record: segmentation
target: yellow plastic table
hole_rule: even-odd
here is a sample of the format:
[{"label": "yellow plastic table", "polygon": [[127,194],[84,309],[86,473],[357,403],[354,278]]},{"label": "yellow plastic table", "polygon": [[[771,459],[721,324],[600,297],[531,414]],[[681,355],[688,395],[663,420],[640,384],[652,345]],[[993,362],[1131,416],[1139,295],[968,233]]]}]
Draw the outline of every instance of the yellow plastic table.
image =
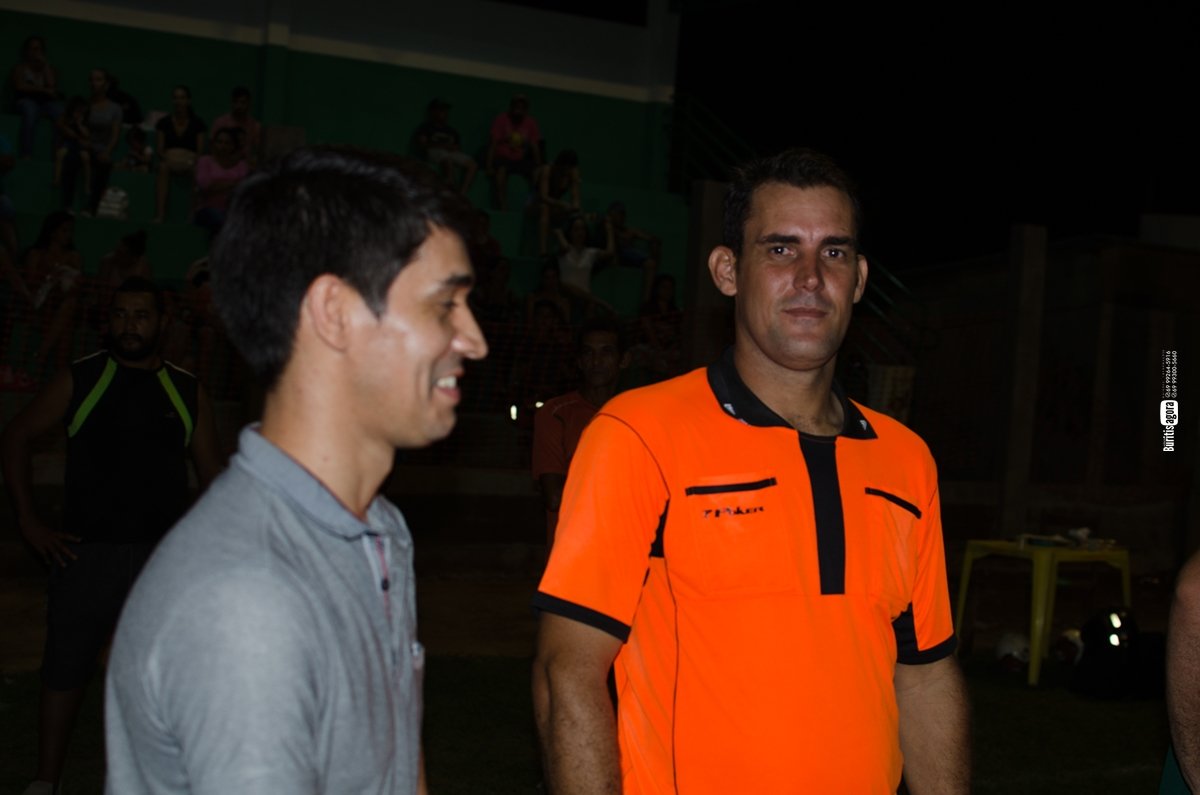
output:
[{"label": "yellow plastic table", "polygon": [[1120,548],[1093,550],[1069,547],[1035,545],[1003,540],[969,540],[964,555],[955,621],[956,630],[961,633],[972,566],[978,558],[994,555],[1027,559],[1032,562],[1032,598],[1030,628],[1030,652],[1028,683],[1033,686],[1038,683],[1042,659],[1048,651],[1054,604],[1058,567],[1060,563],[1091,562],[1103,562],[1116,568],[1121,572],[1124,602],[1127,608],[1131,603],[1131,588],[1128,550]]}]

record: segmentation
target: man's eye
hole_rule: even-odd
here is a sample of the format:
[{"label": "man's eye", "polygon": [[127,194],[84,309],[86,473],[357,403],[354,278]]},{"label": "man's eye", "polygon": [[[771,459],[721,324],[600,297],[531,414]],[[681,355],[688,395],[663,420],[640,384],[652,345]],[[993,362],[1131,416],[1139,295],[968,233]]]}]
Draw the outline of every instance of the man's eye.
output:
[{"label": "man's eye", "polygon": [[769,253],[776,256],[785,256],[788,252],[788,247],[781,245],[776,245],[778,246],[773,246],[768,249]]},{"label": "man's eye", "polygon": [[840,259],[846,257],[846,252],[841,249],[829,249],[825,252],[827,257],[833,259]]}]

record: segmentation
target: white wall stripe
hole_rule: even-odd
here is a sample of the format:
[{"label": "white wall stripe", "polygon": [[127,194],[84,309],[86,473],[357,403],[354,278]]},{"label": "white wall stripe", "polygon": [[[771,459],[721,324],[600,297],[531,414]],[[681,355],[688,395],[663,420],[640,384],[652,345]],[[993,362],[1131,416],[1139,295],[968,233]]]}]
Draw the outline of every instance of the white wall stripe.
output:
[{"label": "white wall stripe", "polygon": [[256,46],[266,43],[287,47],[294,51],[400,66],[415,69],[646,103],[669,103],[674,89],[670,86],[643,86],[604,81],[411,51],[386,48],[349,41],[304,35],[291,34],[286,24],[274,22],[264,28],[71,0],[0,0],[0,9],[211,39]]}]

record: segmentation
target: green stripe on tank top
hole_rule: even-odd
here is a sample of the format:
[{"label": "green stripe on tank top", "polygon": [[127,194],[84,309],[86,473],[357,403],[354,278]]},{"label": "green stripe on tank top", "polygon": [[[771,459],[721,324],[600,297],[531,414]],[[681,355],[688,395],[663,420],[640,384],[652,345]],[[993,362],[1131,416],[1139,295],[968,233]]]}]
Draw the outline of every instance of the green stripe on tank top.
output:
[{"label": "green stripe on tank top", "polygon": [[117,363],[110,357],[98,381],[81,403],[67,430],[69,437],[73,437],[80,429],[110,384],[117,371]]},{"label": "green stripe on tank top", "polygon": [[191,416],[187,409],[185,404],[170,378],[164,365],[158,372],[157,377],[179,415],[185,429],[185,447],[189,446],[194,424]]}]

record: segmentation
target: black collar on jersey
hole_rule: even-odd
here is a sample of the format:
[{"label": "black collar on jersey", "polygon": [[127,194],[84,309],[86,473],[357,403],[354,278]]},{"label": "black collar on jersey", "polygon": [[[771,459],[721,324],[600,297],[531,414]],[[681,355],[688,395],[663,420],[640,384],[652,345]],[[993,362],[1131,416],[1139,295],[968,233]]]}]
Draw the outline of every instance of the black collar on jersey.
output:
[{"label": "black collar on jersey", "polygon": [[[753,426],[764,427],[793,427],[789,423],[762,402],[744,382],[738,373],[734,364],[734,350],[731,345],[719,359],[707,368],[707,378],[713,392],[723,410],[731,416]],[[835,379],[831,388],[842,406],[844,417],[843,428],[838,435],[855,439],[876,439],[877,435],[869,422],[855,404],[848,400],[840,384]]]}]

